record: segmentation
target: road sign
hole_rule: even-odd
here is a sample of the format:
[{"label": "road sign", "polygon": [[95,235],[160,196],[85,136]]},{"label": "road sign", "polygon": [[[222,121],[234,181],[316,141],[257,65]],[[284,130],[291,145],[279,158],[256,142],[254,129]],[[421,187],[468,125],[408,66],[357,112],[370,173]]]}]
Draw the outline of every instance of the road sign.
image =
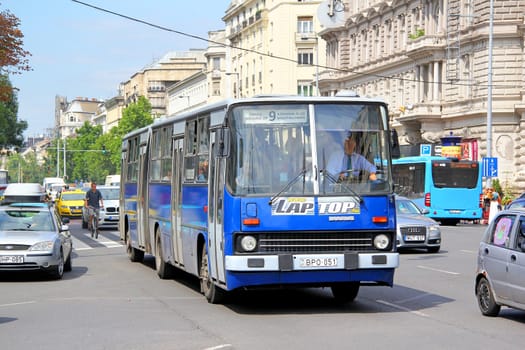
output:
[{"label": "road sign", "polygon": [[498,175],[498,166],[497,157],[483,157],[482,160],[482,176],[485,177],[497,177]]},{"label": "road sign", "polygon": [[421,144],[420,147],[420,155],[423,156],[431,156],[432,147],[431,144]]}]

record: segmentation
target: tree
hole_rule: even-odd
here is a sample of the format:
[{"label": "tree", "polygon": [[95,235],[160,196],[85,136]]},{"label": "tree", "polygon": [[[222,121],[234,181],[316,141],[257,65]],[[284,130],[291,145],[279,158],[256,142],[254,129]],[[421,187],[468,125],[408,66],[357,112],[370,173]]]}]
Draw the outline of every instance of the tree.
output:
[{"label": "tree", "polygon": [[[31,56],[30,52],[23,49],[23,32],[19,29],[20,21],[18,18],[7,10],[0,11],[0,75],[19,74],[23,71],[27,71],[32,70],[28,63],[29,63],[28,57]],[[10,99],[13,93],[12,87],[0,83],[0,101],[6,101]]]},{"label": "tree", "polygon": [[[20,121],[17,120],[18,108],[18,103],[16,94],[10,94],[9,98],[5,100],[0,100],[0,146],[6,147],[11,146],[21,147],[23,143],[23,133],[27,128],[27,122],[22,120]],[[0,86],[6,86],[9,90],[13,90],[11,84],[7,76],[0,74]]]},{"label": "tree", "polygon": [[123,110],[122,115],[123,116],[118,125],[116,131],[121,137],[130,132],[148,125],[153,122],[153,118],[151,115],[151,110],[152,110],[150,102],[143,96],[140,96],[137,102],[131,104]]}]

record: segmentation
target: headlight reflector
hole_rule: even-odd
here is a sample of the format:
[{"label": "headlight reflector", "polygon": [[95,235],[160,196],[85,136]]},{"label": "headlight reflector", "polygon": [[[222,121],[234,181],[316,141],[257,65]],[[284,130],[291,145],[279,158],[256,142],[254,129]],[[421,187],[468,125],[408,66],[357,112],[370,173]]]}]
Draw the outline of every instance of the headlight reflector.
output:
[{"label": "headlight reflector", "polygon": [[373,244],[376,249],[384,250],[387,249],[390,244],[390,240],[388,236],[384,234],[379,234],[374,237]]},{"label": "headlight reflector", "polygon": [[255,237],[247,235],[242,237],[240,242],[241,244],[242,249],[247,252],[254,251],[257,246],[257,241]]}]

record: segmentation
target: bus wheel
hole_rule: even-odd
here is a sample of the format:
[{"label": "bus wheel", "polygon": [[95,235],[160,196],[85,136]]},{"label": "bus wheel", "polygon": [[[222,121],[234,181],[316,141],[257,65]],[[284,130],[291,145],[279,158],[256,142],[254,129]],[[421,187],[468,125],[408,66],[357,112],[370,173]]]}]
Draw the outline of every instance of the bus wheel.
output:
[{"label": "bus wheel", "polygon": [[144,252],[137,249],[133,247],[132,246],[131,240],[129,235],[129,231],[127,232],[126,233],[126,251],[129,258],[132,262],[139,262],[143,261],[144,256]]},{"label": "bus wheel", "polygon": [[339,302],[344,303],[349,303],[354,301],[358,294],[360,286],[359,282],[347,282],[345,283],[341,283],[335,284],[331,286],[331,290],[334,298]]},{"label": "bus wheel", "polygon": [[172,272],[171,265],[165,262],[162,252],[161,237],[161,233],[157,229],[156,235],[155,258],[155,263],[156,269],[158,276],[162,279],[167,279],[172,277]]},{"label": "bus wheel", "polygon": [[200,278],[200,283],[201,291],[204,295],[209,303],[216,304],[220,303],[224,299],[226,292],[219,287],[214,284],[209,273],[209,263],[208,256],[206,250],[206,246],[204,243],[202,250],[201,262],[199,278]]}]

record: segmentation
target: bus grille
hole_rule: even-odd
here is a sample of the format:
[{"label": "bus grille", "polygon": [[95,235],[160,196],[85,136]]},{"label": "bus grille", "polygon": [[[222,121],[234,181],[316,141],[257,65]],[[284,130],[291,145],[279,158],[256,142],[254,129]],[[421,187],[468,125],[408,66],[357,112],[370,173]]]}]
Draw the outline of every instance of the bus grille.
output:
[{"label": "bus grille", "polygon": [[[367,252],[374,252],[378,250],[373,247],[372,241],[377,232],[279,232],[277,233],[263,233],[259,235],[259,246],[258,253],[335,253],[352,251]],[[392,242],[392,233],[387,233],[390,237]]]}]

